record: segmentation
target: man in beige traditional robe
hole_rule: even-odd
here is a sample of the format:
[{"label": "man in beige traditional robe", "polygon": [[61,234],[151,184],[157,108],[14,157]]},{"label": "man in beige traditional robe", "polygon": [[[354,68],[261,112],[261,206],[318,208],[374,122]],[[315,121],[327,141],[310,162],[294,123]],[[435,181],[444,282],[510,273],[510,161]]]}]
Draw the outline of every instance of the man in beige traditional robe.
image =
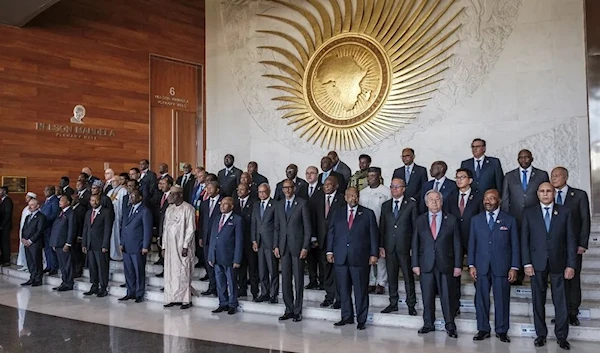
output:
[{"label": "man in beige traditional robe", "polygon": [[195,244],[194,240],[195,228],[195,211],[194,207],[183,201],[183,189],[178,186],[173,186],[167,199],[170,204],[165,213],[163,227],[164,282],[165,307],[171,307],[177,305],[181,305],[181,309],[189,309],[192,305],[192,295],[197,295],[197,293],[191,285],[192,277],[194,269],[195,251]]}]

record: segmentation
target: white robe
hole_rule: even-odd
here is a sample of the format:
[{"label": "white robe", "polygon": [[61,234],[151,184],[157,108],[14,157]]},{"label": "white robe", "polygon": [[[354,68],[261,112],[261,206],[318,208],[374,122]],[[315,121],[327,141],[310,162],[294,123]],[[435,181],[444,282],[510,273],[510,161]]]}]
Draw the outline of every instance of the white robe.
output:
[{"label": "white robe", "polygon": [[115,218],[114,217],[113,227],[111,235],[110,246],[110,255],[111,259],[121,261],[123,258],[122,254],[120,250],[120,227],[122,216],[122,209],[123,199],[127,194],[126,188],[122,186],[118,186],[117,188],[112,189],[108,192],[107,196],[112,200]]},{"label": "white robe", "polygon": [[[359,204],[372,210],[375,214],[377,225],[379,225],[380,216],[383,203],[391,198],[391,193],[390,188],[382,184],[375,188],[371,188],[368,186],[360,191]],[[370,286],[380,285],[381,286],[385,286],[388,280],[386,263],[385,258],[379,258],[377,265],[371,266],[369,282]]]},{"label": "white robe", "polygon": [[[163,249],[165,253],[164,260],[164,297],[165,303],[177,302],[186,303],[190,303],[192,299],[192,295],[198,295],[191,285],[195,262],[195,210],[193,206],[188,203],[184,202],[178,206],[174,204],[169,205],[164,215],[163,230]],[[186,257],[181,256],[183,249],[189,249]]]},{"label": "white robe", "polygon": [[[27,264],[24,245],[20,242],[19,243],[19,251],[17,259],[17,266],[27,266]],[[23,209],[20,221],[19,234],[19,242],[22,238],[22,229],[24,225],[26,217],[31,213],[29,210],[28,206],[27,206]]]}]

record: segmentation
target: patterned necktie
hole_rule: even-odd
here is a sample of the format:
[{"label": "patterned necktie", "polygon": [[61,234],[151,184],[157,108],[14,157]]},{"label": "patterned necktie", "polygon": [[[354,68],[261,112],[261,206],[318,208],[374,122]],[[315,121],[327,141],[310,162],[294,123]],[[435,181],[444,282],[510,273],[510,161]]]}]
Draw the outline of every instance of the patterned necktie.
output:
[{"label": "patterned necktie", "polygon": [[219,233],[220,232],[224,224],[226,215],[224,213],[221,217],[218,228]]},{"label": "patterned necktie", "polygon": [[394,218],[397,219],[398,219],[399,213],[399,201],[397,200],[395,200],[394,203],[395,204],[393,210]]},{"label": "patterned necktie", "polygon": [[459,204],[460,215],[463,216],[465,208],[465,193],[461,193],[461,198]]},{"label": "patterned necktie", "polygon": [[489,212],[488,226],[491,232],[493,230],[494,226],[494,214],[493,212]]},{"label": "patterned necktie", "polygon": [[327,218],[330,211],[331,204],[330,199],[331,201],[331,195],[327,195],[327,197],[325,207],[325,218]]},{"label": "patterned necktie", "polygon": [[556,203],[560,205],[563,205],[562,192],[562,190],[559,190],[557,193]]},{"label": "patterned necktie", "polygon": [[524,191],[526,191],[528,183],[527,182],[527,170],[523,170],[522,173],[522,187]]},{"label": "patterned necktie", "polygon": [[432,214],[431,216],[431,220],[430,229],[434,239],[434,241],[437,237],[437,218],[436,214]]},{"label": "patterned necktie", "polygon": [[351,229],[353,225],[354,219],[354,209],[352,208],[348,211],[350,212],[348,220],[348,228]]},{"label": "patterned necktie", "polygon": [[439,181],[436,181],[434,186],[434,190],[439,191]]},{"label": "patterned necktie", "polygon": [[410,167],[405,167],[405,180],[406,184],[408,184],[410,179],[411,171],[410,172]]},{"label": "patterned necktie", "polygon": [[549,211],[550,207],[544,207],[545,211],[544,219],[545,225],[547,232],[549,232],[550,228],[551,221],[551,217]]},{"label": "patterned necktie", "polygon": [[476,176],[478,180],[480,178],[481,168],[481,161],[479,160],[477,160],[477,166],[475,170]]},{"label": "patterned necktie", "polygon": [[215,204],[215,200],[211,198],[210,201],[209,213],[209,217],[213,215],[212,214],[214,209]]}]

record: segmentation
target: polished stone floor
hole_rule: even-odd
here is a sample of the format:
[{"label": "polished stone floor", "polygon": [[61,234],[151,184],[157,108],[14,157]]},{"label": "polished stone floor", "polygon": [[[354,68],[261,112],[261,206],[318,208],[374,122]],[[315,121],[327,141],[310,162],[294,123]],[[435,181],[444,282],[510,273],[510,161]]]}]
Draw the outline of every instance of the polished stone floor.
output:
[{"label": "polished stone floor", "polygon": [[[474,343],[471,335],[459,333],[459,339],[448,338],[443,331],[420,336],[413,330],[368,326],[366,331],[357,331],[353,325],[335,329],[330,322],[306,319],[300,323],[286,322],[280,323],[272,316],[242,313],[231,316],[224,314],[212,314],[208,309],[194,308],[185,311],[177,308],[164,309],[161,304],[151,302],[122,304],[115,297],[97,298],[85,298],[77,291],[60,293],[52,292],[49,286],[33,288],[19,286],[20,280],[0,275],[0,352],[91,352],[241,352],[300,352],[323,353],[342,352],[347,353],[386,352],[437,352],[441,351],[471,353],[480,352],[563,352],[554,341],[549,341],[547,347],[535,349],[531,338],[514,338],[511,344],[500,343],[496,338]],[[573,352],[599,352],[600,343],[591,343],[571,341]]]}]

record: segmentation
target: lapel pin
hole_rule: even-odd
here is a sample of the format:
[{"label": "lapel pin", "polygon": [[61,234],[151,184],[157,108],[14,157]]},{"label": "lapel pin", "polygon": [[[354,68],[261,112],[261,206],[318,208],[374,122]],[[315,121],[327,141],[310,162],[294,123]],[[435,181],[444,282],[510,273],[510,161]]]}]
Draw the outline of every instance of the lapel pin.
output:
[{"label": "lapel pin", "polygon": [[357,216],[360,215],[362,215],[362,212],[357,212]]},{"label": "lapel pin", "polygon": [[472,200],[473,199],[473,195],[472,194],[469,196],[469,200]]},{"label": "lapel pin", "polygon": [[271,204],[269,202],[268,207],[271,207]]},{"label": "lapel pin", "polygon": [[447,219],[447,216],[444,216],[444,219]]},{"label": "lapel pin", "polygon": [[489,163],[489,160],[486,159],[485,163]]},{"label": "lapel pin", "polygon": [[573,196],[575,195],[574,192],[571,192],[570,195]]},{"label": "lapel pin", "polygon": [[558,216],[558,211],[555,210],[553,214],[556,216],[557,214]]},{"label": "lapel pin", "polygon": [[296,202],[295,200],[294,205],[297,205],[297,201]]},{"label": "lapel pin", "polygon": [[502,221],[498,219],[497,221],[496,219],[496,223],[500,224],[501,222]]}]

